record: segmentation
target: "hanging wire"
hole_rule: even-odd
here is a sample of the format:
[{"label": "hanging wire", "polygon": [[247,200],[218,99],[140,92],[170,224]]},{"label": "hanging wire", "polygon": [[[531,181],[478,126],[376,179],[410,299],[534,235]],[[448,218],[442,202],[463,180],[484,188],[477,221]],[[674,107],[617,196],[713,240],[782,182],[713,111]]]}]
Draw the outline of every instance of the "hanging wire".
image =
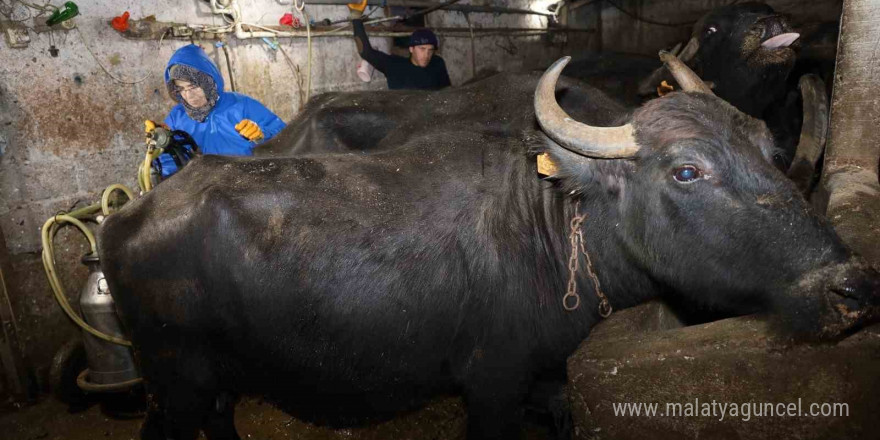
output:
[{"label": "hanging wire", "polygon": [[[33,18],[36,18],[48,12],[53,12],[59,9],[55,6],[48,3],[52,0],[48,0],[42,5],[34,4],[20,0],[11,0],[8,4],[4,1],[0,2],[1,7],[0,10],[0,14],[7,18],[7,20],[19,23],[22,23]],[[16,10],[16,5],[22,6],[27,13],[27,17],[20,19],[14,18]],[[35,16],[32,11],[32,10],[40,11]],[[25,25],[27,29],[34,31],[32,27]]]},{"label": "hanging wire", "polygon": [[92,51],[86,41],[84,36],[78,26],[75,29],[79,35],[81,40],[87,51],[106,74],[116,81],[123,84],[137,84],[142,82],[146,80],[150,77],[149,73],[143,77],[137,80],[128,80],[122,79],[117,77],[112,73],[102,64],[98,58]]}]

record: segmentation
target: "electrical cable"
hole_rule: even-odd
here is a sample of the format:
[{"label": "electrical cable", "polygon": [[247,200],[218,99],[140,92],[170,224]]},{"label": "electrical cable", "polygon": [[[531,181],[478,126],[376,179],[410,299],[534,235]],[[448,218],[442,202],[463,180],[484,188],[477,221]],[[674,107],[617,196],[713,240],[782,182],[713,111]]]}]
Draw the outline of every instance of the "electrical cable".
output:
[{"label": "electrical cable", "polygon": [[309,102],[311,91],[312,77],[311,73],[312,69],[312,42],[310,20],[308,14],[304,9],[306,4],[305,0],[302,1],[302,6],[297,5],[295,0],[294,6],[302,15],[306,24],[307,36],[307,70],[306,74],[307,78],[306,83],[306,93],[305,102]]},{"label": "electrical cable", "polygon": [[299,113],[304,105],[306,101],[302,85],[302,81],[301,74],[299,68],[292,60],[284,49],[282,45],[278,43],[278,49],[282,54],[287,62],[293,73],[296,81],[299,100],[300,100],[299,105],[295,113]]},{"label": "electrical cable", "polygon": [[[56,6],[49,4],[51,0],[47,0],[43,5],[39,5],[26,2],[22,0],[13,0],[6,6],[5,2],[0,2],[0,4],[9,9],[6,11],[0,10],[0,15],[2,15],[12,22],[23,23],[31,19],[35,19],[46,13],[51,11],[53,12],[59,10]],[[23,6],[27,12],[27,17],[20,19],[13,18],[16,4]],[[27,25],[23,25],[27,29],[36,32],[34,28]],[[39,14],[34,15],[31,10],[33,9],[39,11]]]},{"label": "electrical cable", "polygon": [[144,77],[134,81],[121,79],[112,74],[100,61],[97,57],[92,51],[88,45],[78,26],[74,28],[79,35],[81,40],[87,51],[106,74],[116,81],[123,84],[137,84],[143,82],[149,78],[151,74],[149,73],[144,76]]},{"label": "electrical cable", "polygon": [[227,67],[230,82],[230,86],[233,92],[237,92],[236,88],[233,70],[230,57],[229,52],[227,48],[228,44],[224,42],[221,42],[222,51],[223,51]]}]

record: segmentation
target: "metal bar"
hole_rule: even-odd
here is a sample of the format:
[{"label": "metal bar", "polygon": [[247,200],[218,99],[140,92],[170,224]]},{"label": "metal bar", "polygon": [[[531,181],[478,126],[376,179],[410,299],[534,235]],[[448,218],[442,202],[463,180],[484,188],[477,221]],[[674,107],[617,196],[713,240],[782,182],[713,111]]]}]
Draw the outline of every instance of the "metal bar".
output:
[{"label": "metal bar", "polygon": [[[518,14],[539,15],[552,17],[553,13],[536,11],[525,9],[490,6],[468,5],[460,5],[456,4],[442,7],[441,9],[453,11],[483,13],[495,13]],[[439,3],[424,1],[389,0],[385,2],[381,0],[368,0],[368,5],[373,6],[394,6],[424,8],[429,8],[440,5]],[[354,0],[316,0],[308,2],[312,5],[346,5]]]},{"label": "metal bar", "polygon": [[[485,36],[489,34],[499,35],[508,34],[530,33],[541,34],[552,32],[579,33],[594,33],[594,29],[568,28],[549,28],[545,29],[535,28],[472,28],[476,37]],[[376,26],[367,28],[368,35],[375,37],[388,37],[409,36],[416,28],[398,25],[397,26],[387,27]],[[350,37],[354,34],[350,30],[340,31],[338,29],[317,27],[312,29],[312,37]],[[292,30],[288,27],[276,26],[262,26],[258,28],[253,28],[253,31],[261,31],[269,29],[285,33],[278,38],[292,38],[305,37],[307,32],[299,30]],[[470,38],[471,30],[467,28],[453,28],[432,28],[435,34],[454,37],[465,36]],[[242,29],[246,32],[252,30],[248,25],[242,25]],[[336,32],[328,32],[332,30]]]},{"label": "metal bar", "polygon": [[441,9],[447,8],[460,1],[461,0],[449,0],[443,3],[433,6],[423,10],[418,11],[412,14],[407,14],[404,18],[404,20],[410,19],[419,16],[427,14],[436,10]]},{"label": "metal bar", "polygon": [[[187,40],[194,38],[204,40],[218,40],[231,30],[220,31],[208,29],[190,28],[185,24],[179,23],[131,20],[129,30],[121,33],[124,38],[138,40],[179,39]],[[482,37],[498,35],[513,35],[522,36],[526,34],[535,35],[550,33],[594,33],[594,29],[554,27],[545,29],[535,28],[473,28],[475,37]],[[250,26],[242,23],[242,31],[247,32],[278,32],[277,38],[307,38],[307,31],[284,26],[271,25],[263,26]],[[368,34],[375,37],[386,37],[409,36],[416,28],[398,25],[392,27],[372,26],[367,28]],[[311,36],[316,38],[323,37],[335,37],[350,38],[352,34],[351,28],[319,26],[312,28]],[[431,28],[438,34],[454,38],[463,37],[470,37],[470,30],[466,28]],[[185,29],[187,33],[174,32],[173,29]]]}]

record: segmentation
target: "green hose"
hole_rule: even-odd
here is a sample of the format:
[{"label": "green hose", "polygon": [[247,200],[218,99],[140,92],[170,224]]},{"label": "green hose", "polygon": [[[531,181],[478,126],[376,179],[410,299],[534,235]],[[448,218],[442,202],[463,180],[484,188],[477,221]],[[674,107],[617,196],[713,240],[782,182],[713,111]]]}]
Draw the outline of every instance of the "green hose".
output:
[{"label": "green hose", "polygon": [[112,192],[118,190],[124,192],[129,199],[133,199],[133,192],[122,184],[115,184],[107,188],[103,193],[101,202],[64,214],[58,214],[48,219],[44,224],[41,231],[41,236],[43,248],[42,257],[45,271],[56,300],[69,317],[84,330],[101,339],[114,343],[126,346],[131,346],[131,342],[127,340],[101,332],[88,324],[77,314],[68,301],[62,285],[55,269],[53,240],[60,227],[70,224],[78,228],[85,236],[89,243],[91,252],[96,255],[97,251],[96,240],[92,232],[81,219],[88,218],[100,212],[106,216],[110,214],[109,205],[109,197]]},{"label": "green hose", "polygon": [[120,184],[115,184],[106,188],[103,193],[101,203],[102,213],[105,217],[111,213],[109,207],[109,200],[110,196],[114,191],[118,190],[123,192],[127,197],[129,201],[134,199],[134,195],[132,191],[124,185]]}]

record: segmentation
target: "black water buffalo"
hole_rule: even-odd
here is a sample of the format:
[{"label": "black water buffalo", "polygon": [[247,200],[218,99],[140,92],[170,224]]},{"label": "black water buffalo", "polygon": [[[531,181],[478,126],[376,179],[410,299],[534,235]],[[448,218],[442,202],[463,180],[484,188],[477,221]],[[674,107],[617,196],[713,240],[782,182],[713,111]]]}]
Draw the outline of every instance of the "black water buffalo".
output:
[{"label": "black water buffalo", "polygon": [[[692,36],[679,55],[700,78],[712,84],[714,93],[747,114],[760,118],[771,103],[784,97],[786,90],[786,81],[795,64],[799,34],[793,31],[788,21],[764,3],[748,2],[716,8],[699,19],[693,28]],[[654,97],[662,80],[674,85],[674,79],[664,67],[660,67],[655,73],[641,83],[638,93]]]},{"label": "black water buffalo", "polygon": [[[409,139],[439,129],[473,130],[505,136],[523,129],[536,127],[531,103],[533,87],[539,75],[501,73],[464,86],[444,89],[436,92],[416,91],[389,91],[333,92],[320,95],[310,100],[305,109],[280,133],[254,150],[255,155],[263,157],[278,157],[313,154],[337,153],[374,154],[409,145]],[[597,125],[613,125],[626,117],[627,108],[579,81],[562,77],[557,94],[560,105],[577,118],[587,118]]]},{"label": "black water buffalo", "polygon": [[[535,116],[541,125],[482,130],[448,121],[407,138],[406,145],[371,155],[343,154],[277,158],[201,157],[151,192],[106,219],[98,233],[102,267],[134,344],[151,401],[141,434],[144,439],[193,439],[203,429],[209,439],[236,438],[230,397],[242,393],[261,394],[298,417],[331,423],[351,423],[364,417],[388,417],[442,393],[462,393],[467,407],[467,438],[517,438],[520,404],[542,377],[563,377],[565,361],[603,314],[662,295],[741,312],[777,309],[800,329],[831,338],[875,317],[880,276],[851,254],[824,220],[812,213],[792,183],[769,163],[772,140],[765,126],[712,95],[690,92],[653,100],[632,114],[593,114],[604,119],[616,117],[622,125],[597,127],[570,118],[556,103],[553,90],[566,60],[560,60],[538,81],[533,106],[512,111]],[[535,174],[535,154],[546,151],[557,167],[552,179],[541,180]],[[503,87],[511,95],[535,88],[535,77],[520,76]]]}]

